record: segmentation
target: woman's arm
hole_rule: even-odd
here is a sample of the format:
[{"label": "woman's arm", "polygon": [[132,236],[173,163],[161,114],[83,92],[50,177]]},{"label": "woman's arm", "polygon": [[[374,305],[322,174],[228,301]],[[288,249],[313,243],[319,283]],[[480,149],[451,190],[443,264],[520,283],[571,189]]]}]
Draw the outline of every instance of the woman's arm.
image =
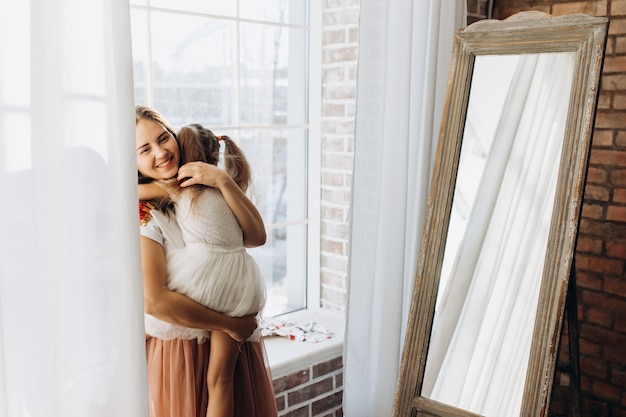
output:
[{"label": "woman's arm", "polygon": [[182,166],[179,170],[178,180],[186,179],[179,186],[184,187],[196,184],[201,184],[220,189],[227,203],[237,219],[242,229],[243,233],[244,245],[247,247],[256,247],[265,244],[266,240],[266,234],[264,222],[258,210],[245,194],[228,174],[223,170],[213,165],[200,162],[191,162]]},{"label": "woman's arm", "polygon": [[185,296],[167,289],[166,284],[167,271],[164,250],[160,243],[141,235],[140,240],[144,290],[144,308],[145,312],[154,316],[159,319],[184,327],[225,331],[234,339],[238,341],[244,341],[251,335],[257,326],[255,315],[238,318],[231,317],[207,308]]}]

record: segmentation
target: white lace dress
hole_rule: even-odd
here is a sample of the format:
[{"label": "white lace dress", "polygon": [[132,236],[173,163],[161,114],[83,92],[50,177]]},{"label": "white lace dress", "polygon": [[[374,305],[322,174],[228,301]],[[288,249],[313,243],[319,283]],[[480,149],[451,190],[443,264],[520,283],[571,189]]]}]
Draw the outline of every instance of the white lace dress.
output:
[{"label": "white lace dress", "polygon": [[[218,189],[206,187],[201,193],[197,194],[192,206],[190,190],[183,189],[175,198],[176,208],[176,218],[180,226],[185,244],[185,248],[172,250],[167,255],[167,268],[168,272],[167,285],[169,289],[182,294],[209,308],[234,317],[242,316],[262,311],[266,301],[266,296],[264,280],[256,262],[247,252],[243,244],[243,236],[241,228],[221,193]],[[177,335],[162,334],[157,321],[151,323],[149,319],[146,323],[146,332],[154,336],[169,339]],[[249,340],[258,340],[261,332],[257,329]],[[166,326],[164,331],[171,327]]]}]

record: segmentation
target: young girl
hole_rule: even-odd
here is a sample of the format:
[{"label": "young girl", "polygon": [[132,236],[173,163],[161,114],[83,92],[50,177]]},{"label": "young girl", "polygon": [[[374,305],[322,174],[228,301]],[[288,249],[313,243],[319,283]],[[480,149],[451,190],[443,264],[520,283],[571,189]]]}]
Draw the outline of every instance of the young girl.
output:
[{"label": "young girl", "polygon": [[[183,294],[209,308],[234,317],[244,316],[262,311],[266,301],[264,281],[256,262],[245,250],[242,229],[228,203],[218,188],[197,185],[181,188],[176,180],[166,180],[138,186],[140,200],[169,199],[174,203],[176,219],[181,228],[185,247],[168,254],[167,265],[168,274],[167,289]],[[225,144],[224,157],[226,170],[244,193],[250,183],[250,168],[244,154],[228,136],[217,137],[209,130],[198,124],[193,124],[182,128],[177,135],[181,154],[181,164],[197,160],[217,166],[220,149],[219,140]],[[207,379],[209,391],[208,416],[233,416],[233,384],[234,368],[239,352],[239,344],[225,332],[213,331],[211,335],[210,354]],[[159,325],[153,321],[146,320],[146,333],[159,332]],[[249,340],[259,341],[261,333],[257,330]]]}]

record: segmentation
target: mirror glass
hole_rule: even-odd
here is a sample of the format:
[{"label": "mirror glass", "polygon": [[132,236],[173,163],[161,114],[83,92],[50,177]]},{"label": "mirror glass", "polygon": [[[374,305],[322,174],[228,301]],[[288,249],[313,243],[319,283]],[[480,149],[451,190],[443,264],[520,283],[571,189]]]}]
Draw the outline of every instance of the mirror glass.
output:
[{"label": "mirror glass", "polygon": [[446,243],[422,390],[422,396],[489,417],[502,417],[519,415],[552,214],[575,65],[575,53],[564,52],[547,54],[476,56]]}]

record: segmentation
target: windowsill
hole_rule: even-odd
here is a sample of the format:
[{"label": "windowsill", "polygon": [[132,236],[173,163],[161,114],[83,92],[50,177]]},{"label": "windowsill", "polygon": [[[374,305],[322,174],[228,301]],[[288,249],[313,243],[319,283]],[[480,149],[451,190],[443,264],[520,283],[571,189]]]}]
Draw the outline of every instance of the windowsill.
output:
[{"label": "windowsill", "polygon": [[268,359],[273,378],[281,377],[316,363],[339,356],[343,353],[344,331],[345,321],[343,315],[322,310],[302,310],[279,316],[277,319],[301,323],[314,322],[321,324],[329,331],[333,333],[332,337],[326,340],[318,342],[295,341],[279,336],[269,336],[264,338]]}]

